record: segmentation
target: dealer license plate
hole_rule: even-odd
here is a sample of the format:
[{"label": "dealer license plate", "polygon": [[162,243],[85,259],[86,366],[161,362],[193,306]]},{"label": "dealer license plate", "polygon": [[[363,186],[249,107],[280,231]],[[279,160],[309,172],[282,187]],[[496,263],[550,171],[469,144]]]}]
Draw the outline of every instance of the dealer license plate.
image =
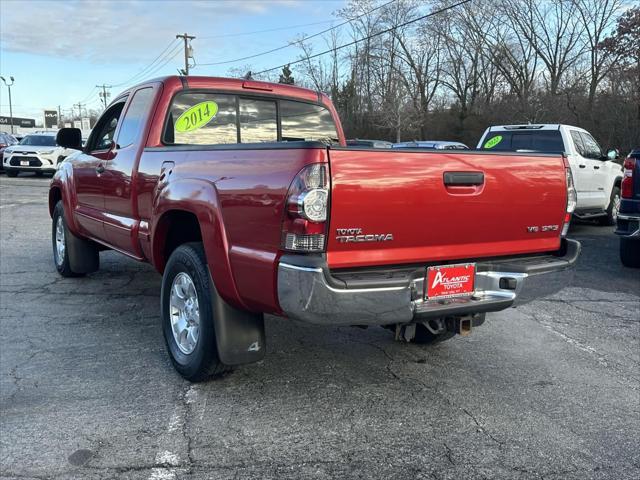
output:
[{"label": "dealer license plate", "polygon": [[475,275],[475,264],[457,264],[459,265],[436,266],[427,268],[427,292],[426,296],[427,300],[433,300],[469,296],[473,295],[474,291]]},{"label": "dealer license plate", "polygon": [[30,164],[31,163],[27,160],[21,160],[20,163],[21,166],[29,166]]}]

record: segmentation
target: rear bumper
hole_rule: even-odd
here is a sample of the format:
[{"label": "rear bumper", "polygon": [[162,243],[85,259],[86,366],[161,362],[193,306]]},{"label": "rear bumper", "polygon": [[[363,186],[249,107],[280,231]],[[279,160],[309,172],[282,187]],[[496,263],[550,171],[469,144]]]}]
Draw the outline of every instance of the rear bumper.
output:
[{"label": "rear bumper", "polygon": [[614,233],[620,236],[625,237],[632,237],[640,239],[640,214],[630,214],[619,213],[617,219],[617,227]]},{"label": "rear bumper", "polygon": [[476,263],[476,281],[474,297],[432,302],[423,300],[424,284],[424,268],[418,270],[412,275],[408,275],[404,283],[396,281],[369,287],[357,283],[347,284],[337,281],[330,274],[323,260],[317,257],[285,256],[281,258],[278,269],[278,297],[281,308],[288,317],[316,324],[339,325],[381,325],[426,320],[432,318],[498,311],[514,305],[519,305],[556,292],[569,284],[573,277],[573,268],[580,252],[580,243],[573,240],[563,240],[562,249],[554,255],[492,260]]}]

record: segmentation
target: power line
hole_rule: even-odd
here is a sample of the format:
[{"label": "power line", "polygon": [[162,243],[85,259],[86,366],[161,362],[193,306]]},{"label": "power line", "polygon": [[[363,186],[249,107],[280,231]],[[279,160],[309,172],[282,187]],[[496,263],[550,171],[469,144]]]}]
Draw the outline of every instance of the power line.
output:
[{"label": "power line", "polygon": [[94,94],[95,91],[96,93],[97,88],[95,85],[94,87],[87,96],[82,99],[80,103],[84,103],[91,98]]},{"label": "power line", "polygon": [[209,63],[200,63],[196,66],[212,66],[233,63],[251,59],[261,56],[279,51],[288,48],[297,43],[311,39],[343,26],[361,17],[372,13],[395,2],[396,0],[391,0],[362,14],[347,20],[339,24],[312,35],[308,36],[304,38],[270,50],[265,51],[255,54],[235,59]]},{"label": "power line", "polygon": [[166,58],[163,63],[159,64],[152,70],[148,72],[148,76],[151,77],[165,66],[172,60],[180,53],[181,53],[182,47],[181,45],[177,45],[166,57]]},{"label": "power line", "polygon": [[120,87],[132,83],[136,79],[141,76],[145,75],[149,69],[153,67],[156,62],[167,52],[174,43],[178,40],[174,38],[165,48],[153,61],[140,71],[136,74],[125,81],[117,84],[113,84],[112,87]]},{"label": "power line", "polygon": [[[149,71],[148,66],[145,72],[141,71],[137,75],[133,77],[127,82],[123,82],[119,84],[115,85],[111,85],[111,87],[118,86],[122,89],[130,88],[129,86],[138,82],[142,81],[146,78],[152,78],[155,73],[161,69],[170,61],[178,55],[183,47],[178,43],[174,46],[174,49],[168,52],[154,65],[150,64],[151,68]],[[139,76],[142,74],[144,76]]]},{"label": "power line", "polygon": [[198,39],[208,39],[227,38],[232,37],[247,36],[257,34],[266,33],[291,29],[324,24],[333,23],[337,20],[334,19],[318,22],[288,26],[286,27],[280,27],[269,29],[254,31],[231,34],[224,34],[209,36],[199,36]]},{"label": "power line", "polygon": [[369,39],[395,30],[416,22],[430,17],[471,2],[473,0],[463,0],[457,3],[440,9],[400,24],[370,35],[322,52],[294,61],[288,62],[279,66],[263,70],[259,72],[253,73],[253,76],[280,69],[284,67],[296,64],[313,59],[326,54],[331,53],[356,44]]}]

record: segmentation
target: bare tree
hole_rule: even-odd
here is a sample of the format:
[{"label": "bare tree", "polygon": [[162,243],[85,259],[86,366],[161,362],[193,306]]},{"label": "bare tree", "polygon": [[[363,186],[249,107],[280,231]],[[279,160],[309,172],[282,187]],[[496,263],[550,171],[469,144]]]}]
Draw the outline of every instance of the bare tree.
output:
[{"label": "bare tree", "polygon": [[548,84],[548,90],[551,95],[557,95],[563,75],[576,62],[583,51],[579,44],[580,38],[579,29],[580,25],[576,3],[571,0],[510,0],[501,2],[501,7],[509,17],[516,33],[526,39],[546,68],[545,76]]},{"label": "bare tree", "polygon": [[599,46],[612,28],[615,21],[615,15],[620,12],[622,5],[622,0],[572,0],[575,4],[583,31],[589,58],[588,63],[589,86],[588,91],[588,100],[589,112],[593,111],[594,102],[598,87],[615,63],[617,56],[605,53]]}]

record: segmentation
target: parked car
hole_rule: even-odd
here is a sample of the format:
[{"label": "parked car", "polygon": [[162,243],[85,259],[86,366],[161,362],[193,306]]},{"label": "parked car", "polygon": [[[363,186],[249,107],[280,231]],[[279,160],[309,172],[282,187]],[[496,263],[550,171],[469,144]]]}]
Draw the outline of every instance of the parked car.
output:
[{"label": "parked car", "polygon": [[[265,353],[264,313],[325,325],[382,325],[406,341],[432,342],[467,333],[484,322],[486,312],[498,311],[560,289],[568,283],[581,245],[565,237],[575,201],[571,172],[561,155],[460,152],[439,153],[416,150],[361,150],[348,148],[336,110],[326,95],[296,86],[234,79],[173,76],[140,84],[117,96],[98,121],[83,150],[70,155],[53,177],[49,193],[54,263],[58,273],[69,278],[98,270],[100,249],[113,249],[137,260],[149,262],[162,274],[161,321],[168,352],[176,369],[189,380],[200,380],[231,366],[260,360]],[[81,131],[63,128],[58,134],[59,145],[80,150]]]},{"label": "parked car", "polygon": [[14,136],[10,134],[6,133],[0,132],[0,170],[3,170],[3,160],[2,162],[4,152],[6,148],[11,146],[17,144],[18,142]]},{"label": "parked car", "polygon": [[346,141],[347,146],[352,147],[380,148],[391,148],[392,143],[387,141],[381,140],[357,139],[350,139]]},{"label": "parked car", "polygon": [[35,172],[38,176],[47,173],[54,173],[57,169],[60,162],[70,153],[56,144],[56,133],[27,134],[19,143],[5,149],[3,160],[3,165],[8,176],[15,177],[21,172]]},{"label": "parked car", "polygon": [[595,219],[604,225],[615,225],[620,203],[620,186],[622,179],[622,167],[616,160],[618,154],[616,150],[609,150],[606,155],[591,134],[585,130],[574,126],[558,124],[538,124],[534,125],[505,125],[488,127],[478,143],[477,149],[501,152],[517,152],[564,153],[568,158],[577,192],[577,205],[573,216],[582,219]]},{"label": "parked car", "polygon": [[422,149],[449,150],[465,150],[470,148],[463,143],[459,142],[443,141],[412,141],[408,142],[396,143],[392,145],[392,148],[397,149],[415,148]]},{"label": "parked car", "polygon": [[621,199],[620,208],[617,219],[617,228],[615,233],[620,236],[620,257],[624,266],[637,268],[640,267],[640,147],[631,152],[625,160],[623,166],[624,170],[621,185]]}]

